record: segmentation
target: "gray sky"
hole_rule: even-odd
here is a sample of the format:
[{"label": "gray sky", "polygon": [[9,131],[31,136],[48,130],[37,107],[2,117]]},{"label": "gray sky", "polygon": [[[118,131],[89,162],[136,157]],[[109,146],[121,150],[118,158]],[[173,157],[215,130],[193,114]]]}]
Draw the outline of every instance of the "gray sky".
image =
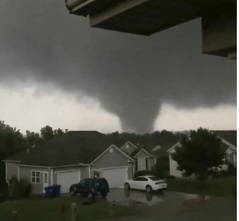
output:
[{"label": "gray sky", "polygon": [[201,126],[213,129],[236,129],[236,61],[213,56],[201,54],[201,34],[200,19],[192,21],[148,37],[139,36],[104,30],[89,28],[88,19],[68,14],[63,1],[51,0],[32,1],[28,0],[6,0],[1,2],[0,13],[0,98],[2,102],[0,112],[0,119],[23,130],[38,130],[47,124],[71,130],[99,130],[105,132],[120,130],[142,132],[165,129],[172,130],[178,130],[193,129]]}]

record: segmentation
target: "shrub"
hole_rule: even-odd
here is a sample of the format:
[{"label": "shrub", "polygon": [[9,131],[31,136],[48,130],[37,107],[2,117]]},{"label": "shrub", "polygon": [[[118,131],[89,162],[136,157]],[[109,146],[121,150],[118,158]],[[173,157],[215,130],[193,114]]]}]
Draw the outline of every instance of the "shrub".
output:
[{"label": "shrub", "polygon": [[175,179],[175,176],[171,175],[169,175],[168,174],[167,179]]},{"label": "shrub", "polygon": [[6,200],[7,200],[8,193],[7,184],[4,180],[3,182],[0,182],[0,202],[2,202]]},{"label": "shrub", "polygon": [[228,165],[228,169],[227,174],[229,176],[236,176],[237,174],[237,170],[235,166],[233,164],[229,163]]},{"label": "shrub", "polygon": [[159,156],[155,165],[152,169],[154,175],[160,178],[166,178],[169,174],[169,157],[167,156],[161,156],[160,158]]},{"label": "shrub", "polygon": [[0,181],[0,193],[3,192],[5,192],[7,189],[7,182],[4,181]]},{"label": "shrub", "polygon": [[23,179],[19,180],[15,177],[12,177],[9,181],[9,197],[14,198],[25,198],[30,196],[31,190],[31,185],[27,180]]},{"label": "shrub", "polygon": [[210,169],[208,172],[208,176],[211,177],[215,178],[219,178],[231,176],[236,176],[237,172],[236,173],[236,168],[233,164],[229,163],[225,164],[227,165],[227,169],[222,170],[222,166],[217,168]]}]

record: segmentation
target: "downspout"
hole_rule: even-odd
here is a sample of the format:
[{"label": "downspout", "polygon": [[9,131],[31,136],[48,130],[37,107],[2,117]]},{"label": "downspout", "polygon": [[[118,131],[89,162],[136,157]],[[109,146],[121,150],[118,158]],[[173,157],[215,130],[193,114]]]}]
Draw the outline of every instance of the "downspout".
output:
[{"label": "downspout", "polygon": [[17,178],[19,182],[20,180],[20,169],[18,165],[17,170]]}]

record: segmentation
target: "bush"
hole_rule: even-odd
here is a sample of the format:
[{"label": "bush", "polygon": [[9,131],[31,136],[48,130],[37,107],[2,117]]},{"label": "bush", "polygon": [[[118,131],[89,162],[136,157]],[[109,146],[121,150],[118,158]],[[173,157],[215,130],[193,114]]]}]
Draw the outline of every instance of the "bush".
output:
[{"label": "bush", "polygon": [[137,171],[134,173],[134,177],[148,175],[155,175],[153,171],[147,170],[140,170],[142,171]]},{"label": "bush", "polygon": [[175,179],[175,176],[171,175],[169,175],[168,174],[167,179]]},{"label": "bush", "polygon": [[213,179],[218,178],[220,177],[220,172],[219,172],[216,170],[209,170],[208,173],[208,177],[211,178],[215,178]]},{"label": "bush", "polygon": [[160,158],[159,156],[155,165],[152,169],[154,175],[160,178],[166,178],[169,174],[169,157],[167,156],[161,156]]},{"label": "bush", "polygon": [[227,163],[228,169],[226,170],[219,170],[219,168],[211,169],[208,171],[208,176],[214,178],[221,178],[231,176],[236,176],[237,173],[236,168],[233,164],[229,163]]},{"label": "bush", "polygon": [[27,180],[23,179],[19,180],[15,177],[12,177],[9,181],[9,197],[14,198],[25,198],[30,196],[31,190],[31,185]]},{"label": "bush", "polygon": [[6,191],[8,186],[7,184],[8,183],[4,181],[0,181],[0,193],[3,192],[5,192]]},{"label": "bush", "polygon": [[237,170],[235,166],[233,164],[229,163],[228,165],[228,169],[227,174],[229,176],[236,176],[237,174]]},{"label": "bush", "polygon": [[8,192],[7,184],[4,180],[3,182],[0,182],[0,202],[2,202],[6,200],[7,200]]}]

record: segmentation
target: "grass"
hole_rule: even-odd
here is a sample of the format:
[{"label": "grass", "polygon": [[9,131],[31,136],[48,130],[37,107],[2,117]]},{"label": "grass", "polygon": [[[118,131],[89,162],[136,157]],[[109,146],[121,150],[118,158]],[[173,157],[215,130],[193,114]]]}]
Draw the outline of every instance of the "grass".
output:
[{"label": "grass", "polygon": [[[203,191],[204,194],[212,196],[227,197],[235,197],[236,183],[236,177],[223,177],[225,178],[209,179],[205,182],[205,187]],[[168,190],[173,191],[191,193],[201,193],[200,187],[201,183],[196,180],[192,180],[176,178],[175,179],[171,179],[167,180],[168,184]]]},{"label": "grass", "polygon": [[[75,202],[78,206],[77,221],[87,221],[105,219],[110,218],[109,207],[109,203],[105,200],[97,199],[96,204],[86,205],[81,205],[84,199],[76,197],[61,197],[57,198],[49,199],[39,198],[35,198],[16,200],[10,200],[0,204],[0,212],[1,220],[11,220],[11,214],[13,210],[17,210],[19,214],[18,221],[54,221],[69,221],[71,217],[71,203]],[[132,207],[116,205],[114,211],[114,217],[134,215],[138,212],[136,208]],[[62,208],[63,204],[65,208],[65,215],[62,214]]]}]

